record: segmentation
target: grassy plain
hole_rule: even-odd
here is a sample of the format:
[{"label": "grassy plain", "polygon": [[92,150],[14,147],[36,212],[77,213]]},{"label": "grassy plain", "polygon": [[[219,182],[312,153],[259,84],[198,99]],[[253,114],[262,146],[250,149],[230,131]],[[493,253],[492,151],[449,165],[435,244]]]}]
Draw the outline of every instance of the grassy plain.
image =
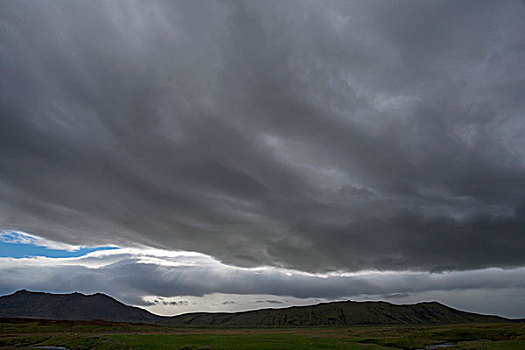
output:
[{"label": "grassy plain", "polygon": [[525,324],[477,324],[414,326],[366,326],[311,328],[287,328],[250,329],[236,328],[208,329],[174,328],[153,325],[103,322],[67,321],[28,321],[0,320],[0,349],[29,349],[41,346],[59,346],[71,349],[180,349],[188,350],[205,349],[225,349],[240,350],[279,349],[283,350],[306,349],[422,349],[426,346],[449,343],[448,349],[525,349]]}]

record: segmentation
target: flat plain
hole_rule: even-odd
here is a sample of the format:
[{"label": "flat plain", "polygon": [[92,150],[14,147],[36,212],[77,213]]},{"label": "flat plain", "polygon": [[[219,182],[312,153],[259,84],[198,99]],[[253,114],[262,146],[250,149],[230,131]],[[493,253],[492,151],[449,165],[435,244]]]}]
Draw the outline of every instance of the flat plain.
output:
[{"label": "flat plain", "polygon": [[190,350],[249,349],[253,350],[266,349],[441,349],[525,349],[525,324],[521,323],[432,325],[422,326],[380,326],[374,325],[366,326],[298,328],[266,328],[262,329],[234,328],[174,328],[165,326],[97,321],[66,321],[3,319],[0,323],[0,349],[22,349],[62,347],[69,349],[178,349]]}]

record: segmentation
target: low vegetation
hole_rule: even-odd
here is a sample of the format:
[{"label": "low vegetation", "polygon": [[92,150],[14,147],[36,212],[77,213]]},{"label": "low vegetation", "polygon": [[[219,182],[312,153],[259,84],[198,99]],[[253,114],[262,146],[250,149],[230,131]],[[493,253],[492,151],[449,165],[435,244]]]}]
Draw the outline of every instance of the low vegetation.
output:
[{"label": "low vegetation", "polygon": [[177,350],[262,349],[386,349],[429,349],[431,345],[448,344],[447,349],[525,349],[525,324],[519,323],[433,325],[410,326],[406,325],[294,328],[260,328],[256,329],[238,328],[174,328],[169,326],[95,321],[57,321],[0,319],[0,349],[28,349],[46,346],[53,346],[79,350],[84,349],[173,349]]}]

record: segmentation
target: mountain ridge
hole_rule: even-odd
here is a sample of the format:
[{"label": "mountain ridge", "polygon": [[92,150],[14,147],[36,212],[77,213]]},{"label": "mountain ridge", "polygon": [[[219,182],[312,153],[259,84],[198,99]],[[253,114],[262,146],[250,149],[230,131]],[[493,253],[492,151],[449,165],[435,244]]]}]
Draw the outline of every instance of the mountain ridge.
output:
[{"label": "mountain ridge", "polygon": [[0,296],[0,317],[9,318],[33,318],[63,320],[100,320],[118,322],[133,322],[161,324],[180,327],[301,327],[391,324],[434,324],[457,323],[486,323],[519,322],[524,320],[512,320],[493,315],[484,315],[457,310],[436,301],[422,302],[415,304],[396,305],[383,301],[368,301],[364,302],[348,301],[330,302],[307,306],[294,306],[283,308],[270,308],[238,312],[194,312],[169,317],[157,315],[141,308],[127,305],[111,297],[101,293],[86,295],[77,292],[68,294],[55,294],[44,292],[32,292],[25,290],[20,290],[10,295]]},{"label": "mountain ridge", "polygon": [[97,319],[109,321],[124,322],[136,322],[155,323],[160,320],[161,316],[155,315],[144,309],[127,305],[109,296],[102,293],[98,293],[87,295],[78,292],[66,294],[56,294],[45,292],[33,292],[22,289],[12,294],[0,297],[0,317],[38,318],[60,320],[90,320]]},{"label": "mountain ridge", "polygon": [[493,315],[484,315],[462,311],[447,306],[435,301],[413,304],[397,305],[382,301],[368,301],[364,302],[350,301],[337,301],[308,306],[295,306],[284,308],[271,308],[239,312],[198,312],[179,315],[171,318],[167,323],[177,326],[210,326],[255,327],[259,326],[270,327],[274,326],[293,327],[328,326],[406,324],[435,324],[458,323],[488,323],[515,322],[520,320],[512,320]]}]

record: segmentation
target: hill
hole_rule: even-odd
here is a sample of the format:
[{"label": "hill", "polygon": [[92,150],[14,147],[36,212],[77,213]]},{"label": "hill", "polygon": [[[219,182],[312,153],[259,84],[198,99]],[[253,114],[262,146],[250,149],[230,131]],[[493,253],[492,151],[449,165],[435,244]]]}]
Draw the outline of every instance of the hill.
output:
[{"label": "hill", "polygon": [[416,324],[487,323],[512,322],[511,320],[496,316],[483,315],[460,311],[436,302],[419,303],[414,305],[396,305],[385,302],[359,302],[347,301],[345,302],[333,302],[309,306],[292,307],[280,309],[265,309],[245,312],[231,313],[194,313],[175,316],[168,321],[170,325],[179,326],[192,326],[196,327],[205,326],[258,327],[274,327],[279,326],[288,327],[336,326],[355,325]]},{"label": "hill", "polygon": [[130,322],[155,323],[179,327],[299,327],[401,324],[415,324],[419,325],[461,323],[496,323],[513,321],[500,317],[463,312],[435,302],[420,303],[412,305],[396,305],[385,302],[356,302],[352,301],[323,303],[319,305],[291,307],[279,309],[264,309],[252,311],[231,313],[192,313],[169,317],[158,316],[138,307],[128,306],[104,294],[85,295],[80,293],[64,294],[54,294],[22,290],[9,295],[0,297],[0,318],[32,318],[62,320],[100,320],[116,322]]},{"label": "hill", "polygon": [[85,295],[80,293],[64,294],[56,294],[37,292],[30,292],[25,290],[21,290],[9,295],[0,297],[0,317],[9,318],[32,318],[62,320],[92,320],[96,319],[108,321],[123,322],[142,322],[151,323],[158,322],[164,318],[153,314],[143,309],[126,305],[106,295],[99,293],[91,295]]}]

